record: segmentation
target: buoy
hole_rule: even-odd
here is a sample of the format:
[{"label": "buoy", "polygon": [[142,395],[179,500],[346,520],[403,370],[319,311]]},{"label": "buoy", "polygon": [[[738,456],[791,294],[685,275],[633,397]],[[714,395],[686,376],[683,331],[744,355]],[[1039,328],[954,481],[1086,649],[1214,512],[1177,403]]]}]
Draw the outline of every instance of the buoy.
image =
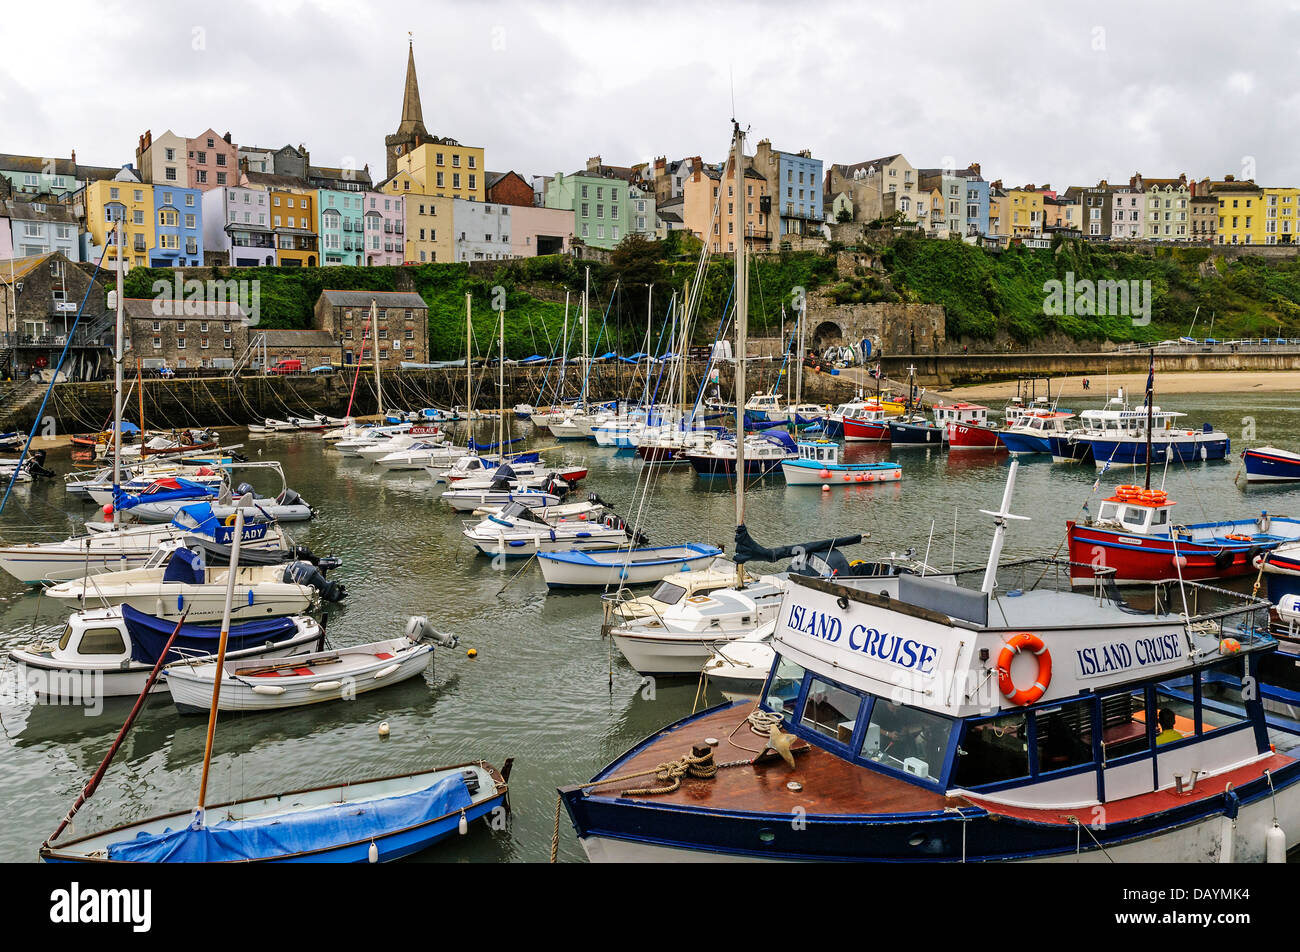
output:
[{"label": "buoy", "polygon": [[1226,637],[1220,640],[1219,649],[1221,654],[1235,654],[1241,650],[1241,644],[1236,638]]},{"label": "buoy", "polygon": [[829,470],[824,468],[818,472],[821,479],[825,479],[829,478],[830,474]]},{"label": "buoy", "polygon": [[845,473],[843,476],[843,481],[847,482],[852,479],[852,475],[849,473]]},{"label": "buoy", "polygon": [[465,835],[468,830],[468,824],[466,814],[462,810],[458,823],[458,831],[460,835]]},{"label": "buoy", "polygon": [[379,854],[377,846],[372,839],[368,849],[368,861],[373,864],[378,862]]},{"label": "buoy", "polygon": [[477,652],[476,649],[470,648],[467,652],[467,657],[473,658],[477,656]]},{"label": "buoy", "polygon": [[1186,557],[1182,555],[1179,555],[1173,558],[1174,565],[1181,569],[1186,568],[1188,561]]},{"label": "buoy", "polygon": [[105,517],[109,517],[113,514],[114,508],[111,503],[106,503],[102,508],[103,513]]},{"label": "buoy", "polygon": [[390,728],[388,722],[382,722],[378,728],[378,733],[380,737],[388,737],[390,733]]},{"label": "buoy", "polygon": [[822,484],[821,489],[824,492],[829,492],[831,487],[827,484]]},{"label": "buoy", "polygon": [[1275,819],[1271,827],[1266,834],[1266,863],[1284,863],[1286,859],[1286,838],[1284,832]]}]

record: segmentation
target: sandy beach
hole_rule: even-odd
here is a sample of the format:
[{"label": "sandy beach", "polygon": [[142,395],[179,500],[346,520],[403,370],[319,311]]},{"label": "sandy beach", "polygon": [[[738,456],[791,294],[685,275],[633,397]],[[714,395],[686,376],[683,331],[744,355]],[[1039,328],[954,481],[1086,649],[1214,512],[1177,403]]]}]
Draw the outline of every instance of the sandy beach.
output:
[{"label": "sandy beach", "polygon": [[[1253,392],[1266,393],[1300,392],[1300,372],[1294,371],[1250,372],[1164,372],[1156,376],[1157,402],[1162,394],[1226,393]],[[1006,400],[1015,395],[1017,385],[1014,380],[945,389],[928,389],[927,397],[932,394],[955,400],[978,401]],[[1103,396],[1108,389],[1112,393],[1121,386],[1139,402],[1146,385],[1146,373],[1114,374],[1089,377],[1088,395]],[[1052,395],[1063,393],[1068,396],[1085,394],[1082,375],[1051,378]]]}]

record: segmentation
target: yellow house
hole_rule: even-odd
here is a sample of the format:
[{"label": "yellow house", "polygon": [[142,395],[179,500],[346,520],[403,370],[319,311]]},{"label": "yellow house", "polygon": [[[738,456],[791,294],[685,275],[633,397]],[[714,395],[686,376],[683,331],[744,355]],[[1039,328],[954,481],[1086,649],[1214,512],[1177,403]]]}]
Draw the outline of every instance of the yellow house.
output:
[{"label": "yellow house", "polygon": [[990,193],[989,206],[989,223],[988,234],[994,236],[1010,236],[1010,200],[1006,192],[1001,189],[992,189]]},{"label": "yellow house", "polygon": [[392,194],[407,194],[418,193],[440,197],[485,201],[486,190],[483,148],[463,146],[451,139],[441,139],[419,145],[408,153],[397,158],[395,175],[384,185],[384,190]]},{"label": "yellow house", "polygon": [[312,193],[271,189],[270,194],[270,220],[276,248],[277,265],[287,267],[313,267],[319,264],[318,236],[315,229],[316,215],[316,195]]},{"label": "yellow house", "polygon": [[1217,239],[1219,244],[1265,244],[1265,210],[1264,191],[1251,180],[1241,181],[1225,181],[1214,185],[1212,194],[1219,202]]},{"label": "yellow house", "polygon": [[405,207],[404,261],[409,263],[450,262],[455,260],[453,236],[453,198],[406,192]]},{"label": "yellow house", "polygon": [[1040,191],[1028,189],[1007,189],[1008,202],[1010,214],[1010,227],[1007,233],[1014,237],[1020,237],[1037,235],[1042,232],[1044,223],[1043,204],[1043,193]]},{"label": "yellow house", "polygon": [[[104,180],[88,183],[84,192],[87,241],[91,249],[99,249],[112,242],[113,224],[120,217],[123,222],[123,257],[127,267],[148,264],[155,236],[153,186],[128,178],[124,180]],[[116,266],[116,247],[109,247],[103,266],[110,269]]]},{"label": "yellow house", "polygon": [[1299,242],[1297,209],[1300,205],[1300,188],[1274,187],[1264,187],[1263,192],[1264,232],[1264,244],[1291,244]]}]

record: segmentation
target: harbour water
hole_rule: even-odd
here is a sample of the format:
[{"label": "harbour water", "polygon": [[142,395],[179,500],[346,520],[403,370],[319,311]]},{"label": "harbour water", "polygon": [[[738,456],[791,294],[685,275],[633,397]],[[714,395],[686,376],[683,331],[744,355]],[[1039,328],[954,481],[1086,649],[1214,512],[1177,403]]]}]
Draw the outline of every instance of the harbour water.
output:
[{"label": "harbour water", "polygon": [[[344,561],[333,577],[348,585],[347,601],[328,610],[328,635],[335,646],[399,635],[409,615],[427,615],[437,628],[460,635],[461,649],[438,649],[425,677],[348,702],[270,714],[224,714],[218,725],[209,800],[218,801],[483,759],[495,765],[514,757],[509,818],[498,830],[476,828],[418,857],[427,861],[540,862],[549,858],[557,786],[582,781],[646,734],[692,712],[698,685],[694,679],[650,682],[634,672],[600,635],[600,599],[595,593],[548,593],[535,563],[493,564],[460,535],[463,517],[438,501],[424,472],[385,474],[363,460],[342,458],[311,433],[254,437],[234,431],[252,458],[280,459],[289,485],[320,511],[314,521],[289,528],[297,540]],[[910,549],[936,567],[980,565],[988,553],[991,521],[977,510],[997,508],[1005,481],[1008,456],[853,444],[847,460],[895,460],[903,465],[902,481],[875,486],[787,487],[780,476],[757,482],[747,494],[746,521],[757,541],[772,546],[863,531],[870,540],[845,554],[867,559]],[[0,829],[0,861],[30,861],[105,754],[133,701],[120,698],[94,709],[32,705],[17,689],[13,665],[0,661],[0,799],[7,821]],[[1175,518],[1182,523],[1269,513],[1300,515],[1300,489],[1251,487],[1236,482],[1240,450],[1251,445],[1300,446],[1300,420],[1290,394],[1184,395],[1158,403],[1187,412],[1186,425],[1215,424],[1233,439],[1228,462],[1173,465],[1152,475],[1179,503]],[[98,792],[77,817],[74,830],[83,832],[194,806],[207,719],[177,714],[166,694],[151,697]],[[1117,470],[1099,476],[1092,466],[1067,466],[1027,457],[1020,468],[1013,511],[1032,518],[1009,528],[1003,560],[1064,553],[1064,523],[1120,483],[1141,482],[1141,471]],[[731,547],[735,514],[733,487],[727,479],[702,480],[688,467],[654,472],[651,499],[641,510],[641,528],[656,543],[706,540]],[[9,542],[61,539],[78,531],[83,520],[103,518],[92,506],[68,501],[58,480],[17,487],[0,521],[2,537]],[[581,491],[597,492],[632,524],[646,477],[638,458],[586,443],[569,443],[547,453],[547,461],[590,465]],[[0,649],[59,636],[67,611],[5,576],[0,582]],[[558,858],[566,862],[584,857],[564,818]],[[69,450],[51,451],[45,464],[61,473],[70,470]],[[512,420],[516,432],[540,446],[554,443]],[[1101,405],[1100,398],[1065,402],[1075,411]],[[392,733],[381,740],[377,726],[386,720]]]}]

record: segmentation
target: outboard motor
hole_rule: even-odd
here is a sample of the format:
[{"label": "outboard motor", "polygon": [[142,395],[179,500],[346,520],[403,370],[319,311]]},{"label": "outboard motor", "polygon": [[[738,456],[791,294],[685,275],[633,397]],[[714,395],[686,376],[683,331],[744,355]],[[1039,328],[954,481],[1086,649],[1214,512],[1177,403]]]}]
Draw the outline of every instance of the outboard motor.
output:
[{"label": "outboard motor", "polygon": [[30,457],[25,467],[28,473],[33,477],[54,478],[57,473],[43,466],[46,456],[46,450],[41,449],[33,452]]},{"label": "outboard motor", "polygon": [[345,586],[341,583],[327,581],[318,569],[309,562],[297,561],[286,564],[282,580],[286,583],[307,585],[319,591],[323,599],[330,602],[341,602],[346,595]]},{"label": "outboard motor", "polygon": [[429,641],[436,645],[451,648],[458,647],[459,640],[456,635],[438,631],[431,626],[425,616],[411,616],[408,620],[405,630],[406,635],[412,642]]},{"label": "outboard motor", "polygon": [[302,503],[302,498],[296,491],[286,488],[277,501],[278,504],[288,506]]},{"label": "outboard motor", "polygon": [[287,553],[289,560],[309,562],[319,570],[322,574],[327,571],[339,567],[342,563],[341,558],[332,556],[326,557],[318,557],[307,545],[295,545],[290,547]]},{"label": "outboard motor", "polygon": [[241,482],[235,489],[233,494],[237,497],[241,497],[247,495],[255,495],[253,487],[246,482]]}]

